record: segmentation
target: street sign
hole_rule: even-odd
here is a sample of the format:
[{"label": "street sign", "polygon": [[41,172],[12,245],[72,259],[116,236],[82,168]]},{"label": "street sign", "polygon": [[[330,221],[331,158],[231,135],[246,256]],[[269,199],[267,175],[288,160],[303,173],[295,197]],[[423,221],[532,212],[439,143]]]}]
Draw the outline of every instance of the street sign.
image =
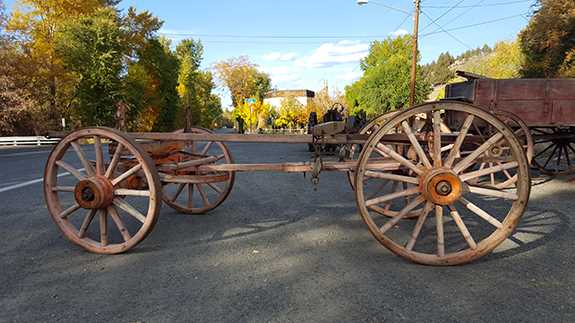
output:
[{"label": "street sign", "polygon": [[246,100],[245,98],[245,103],[250,104],[255,104],[257,103],[257,99],[255,98],[247,98]]}]

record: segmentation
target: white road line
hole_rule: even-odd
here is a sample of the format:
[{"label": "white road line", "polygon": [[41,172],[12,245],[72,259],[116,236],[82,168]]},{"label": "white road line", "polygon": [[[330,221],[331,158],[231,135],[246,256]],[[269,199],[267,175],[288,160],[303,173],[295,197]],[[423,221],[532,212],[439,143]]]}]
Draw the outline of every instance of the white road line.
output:
[{"label": "white road line", "polygon": [[46,150],[44,151],[39,151],[25,152],[6,154],[0,154],[0,158],[5,157],[13,157],[30,155],[43,154],[48,154],[52,151],[50,150]]},{"label": "white road line", "polygon": [[[23,187],[43,182],[43,178],[39,178],[41,179],[37,179],[17,184],[1,188],[0,189],[0,193],[1,193],[9,191]],[[67,173],[62,173],[57,175],[57,177],[61,177],[70,175],[70,173],[66,172]],[[84,171],[83,167],[82,169],[79,169],[79,171]]]}]

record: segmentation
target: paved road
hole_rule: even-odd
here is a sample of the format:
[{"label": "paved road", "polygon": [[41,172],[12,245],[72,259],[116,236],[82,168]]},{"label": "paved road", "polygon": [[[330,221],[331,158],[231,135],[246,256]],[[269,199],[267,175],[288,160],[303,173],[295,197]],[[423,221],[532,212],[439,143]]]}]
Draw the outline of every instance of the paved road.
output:
[{"label": "paved road", "polygon": [[[40,180],[48,153],[44,150],[0,150],[0,322],[155,322],[178,321],[217,322],[308,322],[455,321],[575,321],[575,257],[573,251],[575,232],[572,220],[575,208],[575,184],[563,178],[548,182],[539,177],[519,232],[497,252],[470,265],[447,268],[426,267],[409,263],[395,256],[375,242],[357,215],[353,194],[342,174],[323,174],[318,192],[299,174],[239,174],[233,193],[221,207],[206,216],[183,216],[164,206],[158,225],[151,235],[131,253],[115,256],[103,256],[87,253],[66,241],[49,218],[43,202]],[[237,161],[302,161],[309,157],[303,145],[265,145],[235,144],[231,147]],[[21,183],[29,183],[24,187],[10,188]]]}]

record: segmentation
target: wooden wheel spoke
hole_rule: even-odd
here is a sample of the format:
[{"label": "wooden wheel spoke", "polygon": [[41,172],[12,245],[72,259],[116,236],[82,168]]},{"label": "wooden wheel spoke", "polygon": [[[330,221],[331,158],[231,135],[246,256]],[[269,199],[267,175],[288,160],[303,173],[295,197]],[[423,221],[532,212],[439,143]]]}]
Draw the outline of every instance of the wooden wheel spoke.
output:
[{"label": "wooden wheel spoke", "polygon": [[116,226],[120,232],[125,242],[129,241],[131,238],[131,236],[128,229],[127,229],[115,207],[110,205],[107,209],[109,214]]},{"label": "wooden wheel spoke", "polygon": [[146,190],[142,190],[124,189],[117,189],[114,191],[114,195],[119,196],[130,196],[149,197],[150,195],[150,191]]},{"label": "wooden wheel spoke", "polygon": [[442,167],[442,160],[441,155],[442,151],[441,132],[441,112],[436,110],[433,114],[433,136],[434,140],[433,147],[433,153],[434,167]]},{"label": "wooden wheel spoke", "polygon": [[423,171],[415,165],[410,161],[406,159],[402,156],[390,148],[386,145],[379,143],[378,142],[377,147],[392,158],[394,159],[402,165],[409,168],[417,174],[420,175],[424,172]]},{"label": "wooden wheel spoke", "polygon": [[366,171],[365,174],[366,177],[381,179],[396,181],[399,181],[409,183],[417,185],[420,183],[418,179],[419,178],[400,175],[398,175],[390,173],[379,172],[373,171]]},{"label": "wooden wheel spoke", "polygon": [[423,163],[426,168],[432,168],[432,166],[428,158],[422,148],[419,142],[413,133],[410,126],[407,122],[408,121],[403,121],[402,124],[403,129],[416,152],[419,157],[420,161]]},{"label": "wooden wheel spoke", "polygon": [[538,153],[537,154],[534,158],[536,158],[543,154],[553,147],[555,145],[548,145],[545,149]]},{"label": "wooden wheel spoke", "polygon": [[96,158],[96,174],[99,175],[104,175],[104,161],[102,148],[102,144],[100,136],[95,136],[94,139],[94,146]]},{"label": "wooden wheel spoke", "polygon": [[55,192],[73,192],[75,191],[75,187],[73,186],[54,186],[56,187],[52,187],[52,191]]},{"label": "wooden wheel spoke", "polygon": [[207,143],[204,147],[200,153],[200,155],[206,155],[206,154],[209,150],[210,149],[214,142],[211,141]]},{"label": "wooden wheel spoke", "polygon": [[412,251],[420,234],[422,228],[427,218],[429,213],[433,208],[433,204],[429,202],[428,202],[425,207],[424,207],[420,216],[419,216],[411,236],[406,246],[406,250]]},{"label": "wooden wheel spoke", "polygon": [[194,184],[190,183],[188,185],[188,199],[187,204],[188,208],[193,208],[193,200]]},{"label": "wooden wheel spoke", "polygon": [[470,127],[474,119],[474,115],[469,115],[465,120],[453,146],[449,154],[445,163],[445,167],[451,167],[456,158],[459,157],[461,148]]},{"label": "wooden wheel spoke", "polygon": [[115,186],[130,176],[134,174],[140,170],[141,168],[142,170],[142,165],[140,164],[138,164],[114,179],[113,181],[112,179],[112,185]]},{"label": "wooden wheel spoke", "polygon": [[384,234],[395,225],[402,219],[411,211],[421,204],[425,202],[425,198],[422,196],[418,196],[416,199],[411,202],[406,206],[394,217],[386,223],[380,229],[381,234]]},{"label": "wooden wheel spoke", "polygon": [[77,203],[73,203],[75,204],[61,212],[59,215],[60,218],[65,219],[67,218],[79,209],[82,208]]},{"label": "wooden wheel spoke", "polygon": [[114,171],[117,166],[121,156],[124,147],[122,143],[118,143],[118,144],[115,151],[109,166],[108,167],[105,173],[105,177],[107,178],[111,178],[112,174],[113,176]]},{"label": "wooden wheel spoke", "polygon": [[503,224],[488,213],[483,210],[468,200],[462,197],[459,201],[468,209],[494,226],[499,229],[503,228]]},{"label": "wooden wheel spoke", "polygon": [[107,211],[105,210],[100,210],[99,214],[100,234],[100,242],[102,246],[104,246],[108,245],[108,232],[107,215]]},{"label": "wooden wheel spoke", "polygon": [[507,188],[513,184],[517,182],[518,178],[517,173],[510,178],[502,183],[495,185],[495,188],[499,189],[503,189]]},{"label": "wooden wheel spoke", "polygon": [[559,146],[556,144],[554,144],[554,148],[552,152],[549,156],[544,165],[543,168],[546,168],[549,163],[553,158],[553,157],[555,154]]},{"label": "wooden wheel spoke", "polygon": [[210,202],[203,188],[202,184],[197,184],[197,189],[203,202],[205,207],[209,206],[210,204]]},{"label": "wooden wheel spoke", "polygon": [[562,144],[557,146],[559,147],[558,150],[558,155],[556,165],[557,165],[556,169],[558,169],[560,166],[561,159],[563,151],[563,146]]},{"label": "wooden wheel spoke", "polygon": [[570,168],[571,166],[571,161],[569,155],[568,148],[567,150],[567,145],[564,145],[563,148],[564,148],[564,152],[568,167]]},{"label": "wooden wheel spoke", "polygon": [[518,162],[509,162],[507,163],[501,164],[500,162],[498,166],[494,166],[489,168],[482,168],[485,166],[482,164],[479,170],[467,173],[461,174],[460,176],[461,180],[465,182],[466,181],[490,174],[491,174],[518,167]]},{"label": "wooden wheel spoke", "polygon": [[208,187],[212,188],[213,190],[219,194],[222,194],[223,192],[223,190],[213,183],[207,183]]},{"label": "wooden wheel spoke", "polygon": [[185,187],[187,185],[184,183],[180,183],[176,192],[172,198],[171,199],[172,202],[176,201],[179,196]]},{"label": "wooden wheel spoke", "polygon": [[[490,175],[491,185],[494,186],[495,184],[495,175],[494,173],[490,173]],[[492,168],[493,168],[493,163],[489,163],[489,167]]]},{"label": "wooden wheel spoke", "polygon": [[503,137],[503,133],[498,133],[494,135],[474,151],[457,164],[453,169],[455,173],[459,173],[468,168],[472,164],[475,159],[481,155],[497,142]]},{"label": "wooden wheel spoke", "polygon": [[500,190],[491,189],[473,186],[468,186],[468,188],[469,192],[477,194],[486,196],[495,197],[511,200],[517,200],[518,198],[517,194],[512,192],[507,192]]},{"label": "wooden wheel spoke", "polygon": [[471,249],[476,249],[477,245],[466,226],[458,212],[453,206],[450,206],[450,214],[453,219],[455,222],[459,230]]},{"label": "wooden wheel spoke", "polygon": [[116,198],[113,200],[113,204],[117,207],[123,210],[130,215],[142,223],[146,223],[146,217],[136,209],[124,200],[120,198]]},{"label": "wooden wheel spoke", "polygon": [[82,223],[78,234],[79,238],[84,238],[89,227],[91,223],[97,212],[97,210],[95,209],[91,209],[86,215]]},{"label": "wooden wheel spoke", "polygon": [[435,209],[436,222],[437,240],[437,253],[439,257],[443,257],[445,254],[444,231],[444,227],[443,222],[444,224],[443,215],[443,207],[436,204]]},{"label": "wooden wheel spoke", "polygon": [[71,144],[82,164],[83,165],[86,172],[89,176],[93,176],[95,175],[95,171],[93,167],[86,157],[84,152],[80,145],[77,142],[73,141],[75,142],[71,142]]},{"label": "wooden wheel spoke", "polygon": [[413,195],[419,193],[419,187],[415,187],[413,188],[389,194],[379,197],[372,199],[370,199],[365,202],[367,206],[375,205],[379,204],[398,198]]},{"label": "wooden wheel spoke", "polygon": [[69,164],[61,160],[57,161],[56,160],[56,165],[64,169],[69,173],[73,175],[76,179],[80,180],[80,181],[84,179],[84,176],[80,173],[81,172]]}]

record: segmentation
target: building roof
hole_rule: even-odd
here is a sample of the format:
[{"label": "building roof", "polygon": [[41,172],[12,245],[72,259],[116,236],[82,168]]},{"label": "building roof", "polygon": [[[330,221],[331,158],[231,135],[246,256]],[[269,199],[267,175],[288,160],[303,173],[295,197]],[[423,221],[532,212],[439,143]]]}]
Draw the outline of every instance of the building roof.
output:
[{"label": "building roof", "polygon": [[314,98],[315,96],[315,92],[310,90],[306,90],[305,89],[301,90],[274,90],[267,93],[265,97],[267,98],[282,97],[292,96],[297,97],[303,97]]}]

